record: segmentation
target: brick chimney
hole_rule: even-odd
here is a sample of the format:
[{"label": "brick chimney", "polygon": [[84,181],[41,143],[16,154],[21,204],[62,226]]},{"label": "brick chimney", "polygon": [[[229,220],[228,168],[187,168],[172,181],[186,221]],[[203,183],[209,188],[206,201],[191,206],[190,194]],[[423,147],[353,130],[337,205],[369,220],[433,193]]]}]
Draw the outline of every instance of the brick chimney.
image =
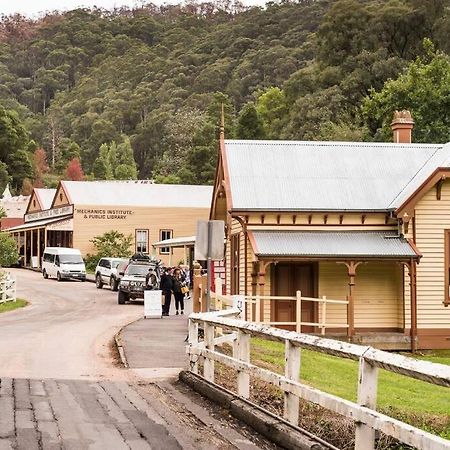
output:
[{"label": "brick chimney", "polygon": [[391,123],[391,127],[393,132],[393,143],[411,143],[412,139],[412,131],[414,124],[410,111],[406,110],[401,111],[394,111],[393,119]]}]

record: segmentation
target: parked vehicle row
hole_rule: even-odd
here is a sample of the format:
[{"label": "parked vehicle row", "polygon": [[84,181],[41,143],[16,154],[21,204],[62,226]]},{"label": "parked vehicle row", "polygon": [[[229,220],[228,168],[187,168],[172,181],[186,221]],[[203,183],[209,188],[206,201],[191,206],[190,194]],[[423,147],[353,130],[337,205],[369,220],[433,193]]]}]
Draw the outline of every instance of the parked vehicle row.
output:
[{"label": "parked vehicle row", "polygon": [[[130,258],[111,258],[105,257],[100,259],[95,270],[95,278],[96,286],[99,290],[105,285],[109,285],[112,291],[118,291],[118,304],[124,304],[128,301],[136,299],[144,299],[144,289],[158,289],[160,281],[161,262],[155,258],[141,254],[137,254]],[[45,279],[52,277],[60,281],[67,279],[77,279],[84,282],[86,278],[86,268],[79,250],[71,248],[53,247],[47,247],[44,251],[42,262],[42,274]]]}]

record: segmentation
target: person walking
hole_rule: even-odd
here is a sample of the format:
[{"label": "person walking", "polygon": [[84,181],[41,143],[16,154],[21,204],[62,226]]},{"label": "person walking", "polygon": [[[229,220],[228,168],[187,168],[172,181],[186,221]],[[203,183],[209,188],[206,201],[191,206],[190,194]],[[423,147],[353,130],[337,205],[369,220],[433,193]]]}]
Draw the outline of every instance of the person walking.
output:
[{"label": "person walking", "polygon": [[176,268],[174,272],[173,279],[173,290],[175,299],[176,315],[180,314],[184,314],[184,293],[182,288],[185,284],[184,277],[181,268]]},{"label": "person walking", "polygon": [[172,274],[170,269],[165,269],[161,277],[160,284],[160,288],[163,294],[164,298],[164,304],[162,308],[162,316],[169,316],[171,300],[172,293],[174,285],[173,280]]}]

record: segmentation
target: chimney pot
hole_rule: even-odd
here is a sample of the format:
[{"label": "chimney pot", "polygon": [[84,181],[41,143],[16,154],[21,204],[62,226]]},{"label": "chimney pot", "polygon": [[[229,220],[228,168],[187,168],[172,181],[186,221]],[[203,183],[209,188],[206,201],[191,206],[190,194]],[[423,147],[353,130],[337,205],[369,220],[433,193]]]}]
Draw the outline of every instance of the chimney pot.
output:
[{"label": "chimney pot", "polygon": [[393,132],[393,139],[394,143],[411,143],[412,139],[412,131],[414,124],[410,111],[406,110],[396,111],[395,110],[391,124],[391,128]]}]

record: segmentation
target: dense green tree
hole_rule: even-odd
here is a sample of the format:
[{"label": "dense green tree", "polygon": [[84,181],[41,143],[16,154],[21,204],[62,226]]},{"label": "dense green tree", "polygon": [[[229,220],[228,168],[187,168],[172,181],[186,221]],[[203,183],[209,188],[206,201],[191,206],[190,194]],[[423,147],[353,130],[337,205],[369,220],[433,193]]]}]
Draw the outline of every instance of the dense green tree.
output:
[{"label": "dense green tree", "polygon": [[240,113],[238,118],[236,134],[239,139],[262,139],[264,136],[264,129],[262,121],[258,114],[256,107],[253,103],[249,103],[245,105]]},{"label": "dense green tree", "polygon": [[256,110],[258,115],[261,120],[265,136],[269,139],[279,139],[288,113],[286,97],[284,91],[277,87],[271,87],[260,94],[257,99]]},{"label": "dense green tree", "polygon": [[7,184],[11,182],[11,177],[8,172],[8,167],[5,163],[0,161],[0,191],[3,192],[3,191],[7,185]]},{"label": "dense green tree", "polygon": [[363,108],[367,122],[373,133],[377,133],[380,139],[389,139],[391,135],[390,125],[393,111],[407,109],[411,111],[415,122],[414,131],[414,142],[438,142],[442,143],[450,141],[450,131],[449,127],[450,119],[450,59],[447,55],[433,49],[431,42],[427,41],[428,54],[426,58],[419,58],[410,64],[406,72],[402,74],[396,79],[387,81],[381,91],[377,92],[373,91],[365,100]]}]

